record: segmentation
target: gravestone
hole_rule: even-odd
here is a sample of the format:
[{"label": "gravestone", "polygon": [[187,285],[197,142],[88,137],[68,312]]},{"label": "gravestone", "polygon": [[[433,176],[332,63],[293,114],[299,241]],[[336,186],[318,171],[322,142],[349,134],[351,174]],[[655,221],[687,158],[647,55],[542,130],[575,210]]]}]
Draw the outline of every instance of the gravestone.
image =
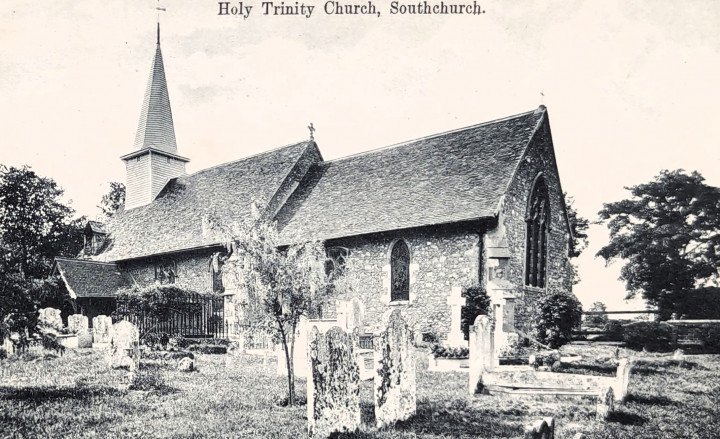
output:
[{"label": "gravestone", "polygon": [[75,314],[68,316],[68,330],[72,333],[77,333],[82,330],[88,330],[88,317],[80,314]]},{"label": "gravestone", "polygon": [[108,316],[100,315],[93,318],[93,347],[108,347],[112,338],[112,319]]},{"label": "gravestone", "polygon": [[614,389],[616,402],[623,402],[627,396],[630,376],[631,370],[632,365],[629,363],[627,358],[619,359],[618,366],[616,376],[616,386]]},{"label": "gravestone", "polygon": [[376,373],[374,379],[375,413],[377,427],[380,428],[394,424],[395,422],[408,419],[416,413],[416,381],[415,358],[412,342],[412,333],[403,319],[399,310],[394,310],[390,317],[387,329],[376,336],[374,342],[374,357]]},{"label": "gravestone", "polygon": [[38,321],[42,324],[54,329],[59,330],[64,327],[61,316],[60,310],[48,307],[49,308],[40,309],[39,314]]},{"label": "gravestone", "polygon": [[139,340],[139,331],[135,325],[127,321],[122,321],[112,326],[112,336],[108,358],[111,368],[127,368],[131,371],[136,370],[139,366],[140,357]]},{"label": "gravestone", "polygon": [[355,432],[360,425],[359,382],[359,371],[353,347],[355,343],[353,337],[338,327],[333,327],[323,334],[314,326],[309,334],[309,359],[310,365],[307,383],[307,404],[308,436],[316,438],[326,438],[335,432]]},{"label": "gravestone", "polygon": [[607,420],[614,411],[615,404],[615,399],[613,389],[612,387],[603,387],[601,390],[597,400],[596,411],[596,419],[602,421]]},{"label": "gravestone", "polygon": [[486,315],[480,315],[476,317],[474,324],[469,331],[469,393],[474,394],[478,389],[482,374],[494,370],[497,364],[497,360],[495,356],[494,344],[493,323],[490,317]]},{"label": "gravestone", "polygon": [[553,417],[546,417],[536,421],[533,425],[526,427],[524,439],[554,439],[555,422]]},{"label": "gravestone", "polygon": [[364,306],[362,302],[357,298],[353,298],[349,303],[348,307],[347,322],[347,331],[351,332],[357,328],[360,334],[364,333],[364,329],[363,325],[364,319]]},{"label": "gravestone", "polygon": [[87,329],[82,329],[77,333],[78,343],[78,348],[91,348],[93,343],[93,335],[90,330],[86,328]]}]

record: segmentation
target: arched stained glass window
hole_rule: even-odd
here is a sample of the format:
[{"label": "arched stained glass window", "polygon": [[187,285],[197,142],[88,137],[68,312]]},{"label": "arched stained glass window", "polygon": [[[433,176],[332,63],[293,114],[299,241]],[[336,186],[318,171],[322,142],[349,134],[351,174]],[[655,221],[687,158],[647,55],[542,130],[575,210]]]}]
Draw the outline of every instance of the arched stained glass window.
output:
[{"label": "arched stained glass window", "polygon": [[550,215],[549,196],[547,185],[542,177],[537,180],[531,193],[528,211],[528,215],[526,219],[527,226],[526,259],[526,273],[525,284],[530,286],[543,288],[545,286],[546,274],[546,261]]},{"label": "arched stained glass window", "polygon": [[391,301],[405,301],[409,300],[410,259],[410,253],[407,245],[404,241],[400,240],[394,244],[391,253]]}]

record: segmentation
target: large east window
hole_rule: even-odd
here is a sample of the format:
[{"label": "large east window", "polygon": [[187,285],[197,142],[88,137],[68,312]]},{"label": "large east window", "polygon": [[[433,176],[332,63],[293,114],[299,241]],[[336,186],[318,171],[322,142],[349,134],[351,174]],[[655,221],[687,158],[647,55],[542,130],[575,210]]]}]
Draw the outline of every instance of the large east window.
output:
[{"label": "large east window", "polygon": [[549,195],[547,186],[543,178],[541,177],[536,181],[530,196],[528,211],[528,215],[526,219],[527,228],[525,284],[529,286],[544,288],[546,280],[547,248],[548,242],[550,215]]},{"label": "large east window", "polygon": [[393,245],[391,252],[391,301],[409,301],[410,268],[410,253],[407,245],[404,241],[400,240]]}]

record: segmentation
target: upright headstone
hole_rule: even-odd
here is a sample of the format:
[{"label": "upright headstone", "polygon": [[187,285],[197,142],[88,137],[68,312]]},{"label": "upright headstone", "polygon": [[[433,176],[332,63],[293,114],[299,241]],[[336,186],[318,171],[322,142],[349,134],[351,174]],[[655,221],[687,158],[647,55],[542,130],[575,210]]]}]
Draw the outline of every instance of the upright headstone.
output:
[{"label": "upright headstone", "polygon": [[469,393],[472,394],[476,393],[483,372],[488,372],[494,370],[497,363],[495,355],[493,335],[493,323],[489,316],[485,315],[479,315],[475,320],[474,325],[470,328],[469,335]]},{"label": "upright headstone", "polygon": [[93,347],[108,347],[112,338],[112,319],[108,316],[100,315],[93,318]]},{"label": "upright headstone", "polygon": [[348,332],[352,332],[353,330],[358,329],[359,333],[364,333],[364,306],[362,302],[357,298],[353,298],[349,303],[348,307],[347,320],[347,328]]},{"label": "upright headstone", "polygon": [[632,366],[629,362],[627,358],[619,359],[618,366],[616,376],[616,385],[614,389],[615,397],[616,402],[623,402],[627,396],[630,376]]},{"label": "upright headstone", "polygon": [[92,332],[88,329],[83,329],[78,331],[77,335],[78,341],[78,348],[91,348],[93,343],[93,336]]},{"label": "upright headstone", "polygon": [[108,358],[111,367],[116,368],[126,367],[131,371],[136,370],[139,366],[140,357],[139,342],[139,331],[135,325],[127,321],[121,321],[113,326],[111,343]]},{"label": "upright headstone", "polygon": [[394,424],[395,422],[408,419],[416,413],[416,378],[415,357],[412,345],[412,332],[403,319],[399,310],[394,310],[390,317],[387,329],[376,336],[374,342],[374,356],[376,373],[374,379],[375,413],[377,427],[380,428]]},{"label": "upright headstone", "polygon": [[610,415],[614,412],[614,407],[615,399],[613,389],[610,385],[609,387],[603,387],[600,392],[598,396],[596,408],[596,419],[603,421],[608,419]]},{"label": "upright headstone", "polygon": [[323,335],[314,326],[309,334],[309,371],[307,382],[307,415],[309,436],[315,438],[326,438],[335,432],[354,432],[359,428],[361,420],[359,398],[359,372],[353,348],[354,342],[351,336],[338,327],[333,327]]},{"label": "upright headstone", "polygon": [[61,316],[60,310],[48,307],[49,308],[39,309],[39,323],[54,329],[59,330],[64,327]]},{"label": "upright headstone", "polygon": [[554,439],[555,422],[553,417],[548,417],[538,420],[530,426],[526,427],[524,439]]},{"label": "upright headstone", "polygon": [[77,333],[82,330],[88,330],[88,317],[80,314],[75,314],[68,316],[68,330],[72,333]]}]

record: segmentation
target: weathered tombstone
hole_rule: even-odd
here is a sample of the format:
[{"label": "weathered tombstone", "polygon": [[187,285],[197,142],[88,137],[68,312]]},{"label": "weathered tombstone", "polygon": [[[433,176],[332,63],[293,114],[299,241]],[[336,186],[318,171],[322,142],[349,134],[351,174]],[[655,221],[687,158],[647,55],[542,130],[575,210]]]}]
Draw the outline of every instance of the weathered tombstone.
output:
[{"label": "weathered tombstone", "polygon": [[336,432],[355,432],[359,427],[361,422],[359,399],[359,372],[353,348],[354,342],[351,336],[338,327],[333,327],[324,334],[320,333],[316,326],[309,332],[309,371],[307,382],[307,407],[308,433],[310,437],[325,438]]},{"label": "weathered tombstone", "polygon": [[93,318],[93,347],[108,347],[112,338],[112,319],[108,316],[100,315]]},{"label": "weathered tombstone", "polygon": [[497,364],[497,360],[495,356],[493,333],[493,323],[489,316],[485,315],[479,315],[475,320],[474,325],[470,328],[469,335],[469,393],[472,394],[476,393],[483,372],[488,372],[493,370]]},{"label": "weathered tombstone", "polygon": [[60,310],[48,307],[49,308],[39,309],[39,323],[54,329],[59,330],[64,327],[61,316]]},{"label": "weathered tombstone", "polygon": [[524,439],[554,439],[554,435],[555,423],[553,417],[547,417],[536,421],[533,425],[526,427]]},{"label": "weathered tombstone", "polygon": [[614,411],[614,407],[615,399],[613,389],[611,386],[602,388],[598,397],[596,408],[596,419],[602,421],[607,420]]},{"label": "weathered tombstone", "polygon": [[131,322],[125,321],[121,321],[113,326],[112,337],[108,356],[111,367],[116,368],[126,367],[131,371],[136,370],[139,366],[140,357],[139,340],[139,330]]},{"label": "weathered tombstone", "polygon": [[93,335],[90,330],[86,328],[87,329],[82,329],[77,333],[78,343],[78,348],[91,348],[93,343]]},{"label": "weathered tombstone", "polygon": [[623,402],[627,396],[630,376],[631,370],[632,365],[629,363],[627,357],[619,360],[616,376],[616,386],[614,389],[616,402]]},{"label": "weathered tombstone", "polygon": [[362,302],[357,298],[353,298],[349,303],[348,307],[347,322],[347,328],[348,332],[352,332],[356,327],[359,331],[359,333],[364,333],[364,329],[363,325],[364,319],[364,306]]},{"label": "weathered tombstone", "polygon": [[194,370],[195,369],[194,365],[194,361],[193,359],[188,357],[184,357],[179,361],[178,366],[178,370],[182,372],[190,372]]},{"label": "weathered tombstone", "polygon": [[376,425],[380,428],[391,425],[397,421],[406,420],[416,413],[416,381],[415,358],[412,342],[412,333],[403,319],[399,310],[394,310],[390,317],[387,329],[376,336],[374,342],[374,357],[376,373],[374,379],[375,411]]},{"label": "weathered tombstone", "polygon": [[68,326],[67,324],[68,330],[72,333],[77,333],[82,330],[88,330],[88,317],[80,314],[75,314],[68,316]]}]

